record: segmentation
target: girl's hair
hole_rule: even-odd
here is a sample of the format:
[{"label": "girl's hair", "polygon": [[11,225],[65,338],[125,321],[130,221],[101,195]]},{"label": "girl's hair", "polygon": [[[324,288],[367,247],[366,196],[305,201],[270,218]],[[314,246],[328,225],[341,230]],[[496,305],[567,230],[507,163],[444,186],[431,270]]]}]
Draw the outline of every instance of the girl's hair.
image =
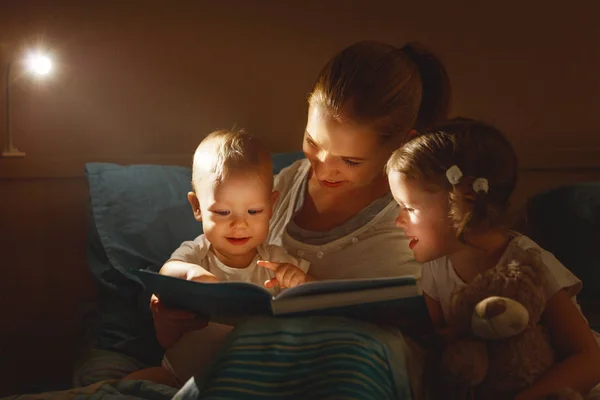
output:
[{"label": "girl's hair", "polygon": [[309,98],[309,104],[318,108],[332,117],[340,121],[367,125],[387,140],[394,139],[399,144],[404,141],[409,131],[414,128],[418,131],[428,129],[446,118],[448,113],[450,97],[450,83],[445,69],[440,61],[432,54],[416,43],[410,43],[401,48],[378,42],[364,41],[347,47],[331,59],[325,66],[320,73]]},{"label": "girl's hair", "polygon": [[[449,192],[450,217],[453,222],[459,239],[464,242],[464,232],[475,233],[502,226],[509,206],[509,198],[516,185],[518,172],[518,159],[510,143],[500,131],[494,127],[478,121],[462,118],[455,118],[440,125],[430,132],[418,135],[393,153],[387,164],[387,171],[397,171],[405,175],[407,179],[422,181],[430,191],[445,190]],[[445,173],[453,166],[457,166],[463,175],[457,184],[453,185]],[[473,184],[477,178],[486,178],[488,185],[488,191],[475,191]]]}]

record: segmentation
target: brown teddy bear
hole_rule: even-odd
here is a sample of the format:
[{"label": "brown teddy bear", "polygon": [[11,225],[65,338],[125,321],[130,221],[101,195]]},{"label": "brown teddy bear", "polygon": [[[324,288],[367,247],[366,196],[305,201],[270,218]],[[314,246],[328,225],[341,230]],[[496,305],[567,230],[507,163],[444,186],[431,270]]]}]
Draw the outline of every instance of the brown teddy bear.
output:
[{"label": "brown teddy bear", "polygon": [[[555,362],[555,355],[545,328],[539,323],[547,300],[544,289],[546,283],[548,271],[541,261],[540,252],[535,249],[524,250],[515,245],[510,245],[507,261],[480,275],[452,297],[450,324],[466,332],[465,338],[444,347],[441,364],[443,380],[452,387],[459,398],[470,398],[490,400],[511,399],[545,373]],[[574,400],[583,399],[580,393],[566,389],[549,398]]]}]

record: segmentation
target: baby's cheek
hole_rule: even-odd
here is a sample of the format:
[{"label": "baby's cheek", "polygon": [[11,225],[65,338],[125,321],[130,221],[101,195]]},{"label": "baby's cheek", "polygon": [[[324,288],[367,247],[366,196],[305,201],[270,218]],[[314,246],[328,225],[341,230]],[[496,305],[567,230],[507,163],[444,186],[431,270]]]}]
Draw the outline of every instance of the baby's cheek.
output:
[{"label": "baby's cheek", "polygon": [[255,229],[254,235],[256,238],[260,238],[261,240],[265,240],[268,235],[269,229],[269,218],[261,218],[261,222],[260,220],[256,225],[255,223]]}]

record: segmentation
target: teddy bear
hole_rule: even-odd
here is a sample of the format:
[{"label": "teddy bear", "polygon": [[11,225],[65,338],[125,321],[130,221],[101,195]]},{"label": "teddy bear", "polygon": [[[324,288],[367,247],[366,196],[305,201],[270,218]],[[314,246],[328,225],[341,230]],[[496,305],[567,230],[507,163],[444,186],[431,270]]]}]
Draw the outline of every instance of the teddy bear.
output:
[{"label": "teddy bear", "polygon": [[[547,300],[545,290],[549,272],[542,262],[539,250],[532,248],[527,250],[511,244],[507,250],[507,256],[494,268],[487,270],[453,295],[450,307],[449,324],[466,333],[461,339],[444,347],[441,358],[441,368],[443,380],[457,397],[491,400],[511,399],[545,373],[557,360],[546,329],[539,323]],[[566,388],[548,398],[566,400],[584,399],[578,392]]]}]

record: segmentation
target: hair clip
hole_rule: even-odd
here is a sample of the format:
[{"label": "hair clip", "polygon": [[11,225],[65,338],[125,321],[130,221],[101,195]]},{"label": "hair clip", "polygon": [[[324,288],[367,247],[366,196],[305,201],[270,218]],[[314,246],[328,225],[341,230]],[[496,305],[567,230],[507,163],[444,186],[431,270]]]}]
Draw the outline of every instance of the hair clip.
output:
[{"label": "hair clip", "polygon": [[446,172],[446,176],[449,182],[453,185],[457,185],[462,177],[463,176],[462,172],[458,166],[456,165],[452,165]]},{"label": "hair clip", "polygon": [[483,192],[487,194],[489,190],[489,186],[488,181],[486,178],[477,178],[473,183],[473,189],[476,193]]}]

